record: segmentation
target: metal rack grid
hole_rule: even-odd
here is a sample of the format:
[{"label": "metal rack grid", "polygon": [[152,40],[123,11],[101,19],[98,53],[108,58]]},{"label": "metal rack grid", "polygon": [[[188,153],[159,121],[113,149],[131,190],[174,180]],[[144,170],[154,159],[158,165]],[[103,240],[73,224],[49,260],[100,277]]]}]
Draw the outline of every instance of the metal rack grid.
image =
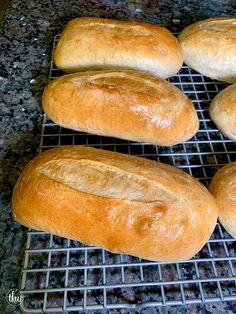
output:
[{"label": "metal rack grid", "polygon": [[[25,300],[21,306],[25,312],[35,313],[61,311],[73,311],[95,309],[135,308],[152,307],[162,305],[177,305],[217,301],[236,300],[236,240],[232,239],[218,223],[211,238],[201,251],[193,259],[177,263],[160,263],[152,262],[126,255],[116,255],[97,247],[89,247],[78,242],[66,239],[43,232],[28,230],[24,262],[22,273],[21,291]],[[226,87],[225,83],[215,82],[184,66],[178,74],[168,80],[182,90],[194,102],[200,121],[200,130],[192,139],[185,143],[169,147],[161,147],[144,143],[139,143],[106,137],[97,136],[65,129],[53,123],[44,116],[43,121],[40,151],[61,145],[82,144],[156,160],[181,168],[199,179],[203,184],[208,185],[217,169],[227,163],[236,160],[236,150],[235,143],[225,138],[216,128],[209,118],[208,110],[210,102],[219,91]],[[51,61],[50,80],[62,74]],[[55,36],[54,47],[59,37]]]}]

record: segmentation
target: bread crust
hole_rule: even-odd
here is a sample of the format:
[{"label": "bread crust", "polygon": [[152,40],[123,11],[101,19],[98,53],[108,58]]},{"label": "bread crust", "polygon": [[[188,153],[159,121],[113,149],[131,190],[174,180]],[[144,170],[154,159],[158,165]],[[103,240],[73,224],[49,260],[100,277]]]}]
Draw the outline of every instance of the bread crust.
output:
[{"label": "bread crust", "polygon": [[218,205],[219,211],[219,220],[229,234],[234,238],[236,238],[236,162],[232,162],[220,168],[215,175],[210,185],[210,190],[213,195],[216,199]]},{"label": "bread crust", "polygon": [[229,86],[216,95],[211,104],[209,110],[210,116],[213,121],[216,125],[217,127],[225,136],[234,141],[236,141],[236,84]]},{"label": "bread crust", "polygon": [[166,78],[175,75],[179,70],[183,63],[182,53],[178,41],[166,28],[150,24],[132,21],[123,21],[91,17],[75,18],[68,23],[60,38],[55,51],[54,60],[57,67],[68,73],[84,70],[111,69],[133,69],[145,71],[161,77]]},{"label": "bread crust", "polygon": [[218,18],[212,18],[196,22],[185,28],[180,34],[178,38],[182,49],[184,61],[189,67],[210,78],[231,83],[236,83],[236,18],[227,18],[222,17]]},{"label": "bread crust", "polygon": [[50,119],[61,126],[72,129],[105,136],[110,136],[140,142],[146,142],[164,146],[174,145],[185,141],[194,136],[199,127],[199,123],[196,111],[191,101],[177,88],[168,82],[159,78],[137,71],[114,71],[95,71],[81,72],[60,77],[50,82],[46,87],[43,94],[42,104],[45,112]]},{"label": "bread crust", "polygon": [[203,247],[213,232],[217,217],[217,207],[214,199],[206,188],[195,179],[186,173],[174,167],[142,158],[81,146],[71,146],[51,149],[41,154],[28,163],[18,180],[14,189],[12,200],[13,215],[18,222],[30,228],[46,231],[61,236],[77,240],[90,245],[100,246],[112,252],[128,254],[155,261],[177,261],[189,259]]}]

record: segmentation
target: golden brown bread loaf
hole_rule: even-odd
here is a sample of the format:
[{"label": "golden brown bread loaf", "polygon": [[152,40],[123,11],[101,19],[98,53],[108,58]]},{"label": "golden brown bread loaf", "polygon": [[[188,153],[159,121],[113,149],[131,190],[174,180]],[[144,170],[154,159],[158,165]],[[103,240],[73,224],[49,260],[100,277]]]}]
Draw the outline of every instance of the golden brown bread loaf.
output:
[{"label": "golden brown bread loaf", "polygon": [[236,141],[236,84],[229,86],[218,94],[216,96],[211,103],[209,111],[211,119],[212,119],[218,128],[225,136],[234,141]]},{"label": "golden brown bread loaf", "polygon": [[81,72],[60,77],[48,84],[44,91],[42,103],[44,111],[51,120],[64,127],[72,129],[100,135],[116,137],[124,139],[142,142],[147,142],[160,145],[173,145],[188,140],[197,132],[199,125],[197,114],[191,101],[177,88],[166,81],[156,77],[148,75],[144,72],[132,71],[111,71],[106,71]]},{"label": "golden brown bread loaf", "polygon": [[57,67],[69,73],[84,70],[111,69],[133,69],[146,71],[161,77],[166,78],[176,74],[182,66],[183,62],[182,53],[177,39],[165,28],[155,25],[145,23],[130,21],[122,21],[91,17],[84,17],[75,19],[69,22],[62,34],[55,51],[54,60]]},{"label": "golden brown bread loaf", "polygon": [[214,197],[216,198],[219,210],[219,220],[220,222],[232,237],[236,238],[236,162],[231,162],[223,167],[219,170],[214,177],[210,185],[210,190]]},{"label": "golden brown bread loaf", "polygon": [[33,229],[44,230],[65,237],[78,240],[86,244],[100,246],[112,252],[128,254],[155,261],[177,261],[190,258],[202,248],[213,232],[217,217],[217,207],[214,199],[207,189],[191,176],[174,167],[142,158],[80,146],[50,149],[28,163],[18,180],[14,189],[12,201],[13,215],[18,222]]},{"label": "golden brown bread loaf", "polygon": [[181,45],[184,61],[188,66],[206,76],[215,79],[232,83],[236,83],[236,18],[226,18],[222,17],[220,18],[213,18],[200,21],[193,24],[185,28],[178,37]]}]

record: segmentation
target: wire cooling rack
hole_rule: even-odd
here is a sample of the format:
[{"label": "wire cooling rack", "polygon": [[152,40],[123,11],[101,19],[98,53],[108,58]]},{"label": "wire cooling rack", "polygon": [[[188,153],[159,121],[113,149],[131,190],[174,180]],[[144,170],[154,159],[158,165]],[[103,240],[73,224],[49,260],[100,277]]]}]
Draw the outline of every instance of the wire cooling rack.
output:
[{"label": "wire cooling rack", "polygon": [[[32,313],[53,312],[88,310],[154,307],[161,305],[177,305],[217,301],[236,300],[236,241],[230,237],[218,223],[212,236],[204,247],[193,259],[178,263],[156,263],[125,255],[116,255],[97,247],[89,247],[78,242],[66,239],[43,232],[28,231],[24,262],[22,273],[21,291],[24,297],[24,301],[21,306],[24,311]],[[236,147],[234,143],[224,137],[210,120],[208,110],[210,102],[219,91],[226,87],[225,83],[215,82],[184,66],[178,74],[168,80],[179,88],[193,101],[200,120],[200,131],[188,142],[170,147],[161,147],[144,143],[138,143],[114,138],[97,136],[65,129],[53,123],[44,116],[43,121],[40,151],[62,145],[82,144],[113,151],[140,156],[170,164],[183,169],[199,179],[203,184],[208,185],[218,168],[231,161],[236,160]],[[62,74],[51,61],[50,80]],[[58,39],[56,35],[54,42],[54,48]]]}]

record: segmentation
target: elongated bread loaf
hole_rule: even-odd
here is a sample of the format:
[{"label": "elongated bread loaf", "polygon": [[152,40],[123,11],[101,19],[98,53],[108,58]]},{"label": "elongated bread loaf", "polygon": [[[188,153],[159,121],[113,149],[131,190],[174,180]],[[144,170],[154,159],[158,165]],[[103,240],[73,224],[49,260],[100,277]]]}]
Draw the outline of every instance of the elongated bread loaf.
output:
[{"label": "elongated bread loaf", "polygon": [[47,85],[44,91],[42,104],[44,110],[49,118],[61,126],[72,129],[100,135],[117,137],[124,139],[142,142],[147,142],[160,145],[173,145],[188,140],[197,132],[199,125],[197,114],[191,101],[177,88],[166,81],[156,77],[148,75],[144,72],[130,71],[96,71],[92,72],[81,72],[60,77]]},{"label": "elongated bread loaf", "polygon": [[75,239],[87,244],[100,246],[112,252],[128,254],[155,261],[177,261],[190,258],[202,248],[211,235],[215,226],[217,217],[217,209],[215,201],[207,189],[191,176],[174,167],[137,157],[80,146],[74,146],[48,150],[31,161],[24,169],[15,186],[12,199],[13,215],[18,222],[28,227],[40,230],[44,230],[68,238]]},{"label": "elongated bread loaf", "polygon": [[224,135],[234,141],[236,141],[236,84],[229,86],[223,90],[218,94],[216,96],[211,103],[209,111],[211,119],[212,119],[218,128],[220,130],[221,130]]},{"label": "elongated bread loaf", "polygon": [[141,70],[166,78],[176,74],[182,66],[183,62],[182,53],[177,39],[165,28],[150,24],[131,21],[128,22],[124,21],[89,17],[75,19],[69,22],[62,34],[55,51],[54,59],[57,67],[69,73],[83,70],[98,69],[132,69]]},{"label": "elongated bread loaf", "polygon": [[219,220],[220,222],[232,237],[236,238],[236,162],[231,162],[223,167],[217,172],[212,181],[210,185],[210,190],[217,201],[219,209]]},{"label": "elongated bread loaf", "polygon": [[211,78],[232,83],[236,83],[236,18],[226,18],[223,17],[219,18],[213,18],[200,21],[193,24],[185,28],[179,35],[179,39],[183,53],[184,61],[187,65],[202,74]]}]

